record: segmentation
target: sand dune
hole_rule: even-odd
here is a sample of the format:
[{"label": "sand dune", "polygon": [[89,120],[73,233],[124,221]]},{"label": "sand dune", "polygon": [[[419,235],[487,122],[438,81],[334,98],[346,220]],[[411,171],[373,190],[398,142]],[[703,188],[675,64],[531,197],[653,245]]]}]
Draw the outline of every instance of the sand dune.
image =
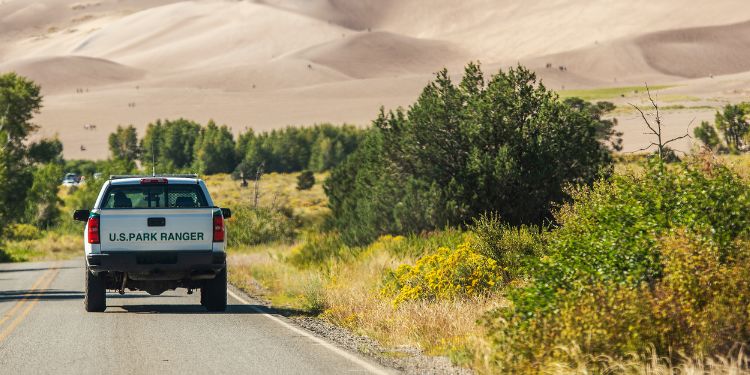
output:
[{"label": "sand dune", "polygon": [[636,38],[636,42],[642,50],[648,64],[663,73],[688,78],[697,78],[715,75],[733,74],[742,72],[750,71],[750,22],[721,26],[681,29],[660,32],[649,34]]},{"label": "sand dune", "polygon": [[42,86],[44,95],[62,91],[71,91],[77,89],[86,89],[99,86],[136,80],[144,77],[144,71],[102,59],[79,56],[38,58],[19,60],[0,65],[0,71],[13,71],[19,74],[33,78],[36,82]]},{"label": "sand dune", "polygon": [[[83,132],[82,124],[96,123],[102,131],[130,122],[143,130],[147,122],[157,118],[187,116],[203,121],[213,117],[239,130],[247,126],[262,129],[324,121],[346,121],[367,125],[380,106],[409,105],[437,70],[447,65],[458,79],[460,67],[470,60],[481,60],[488,72],[522,63],[534,69],[549,87],[558,90],[623,86],[643,83],[675,85],[664,94],[709,106],[743,99],[750,84],[750,6],[746,0],[715,0],[709,3],[697,0],[527,0],[291,0],[0,0],[0,72],[16,71],[44,85],[45,109],[36,119],[47,134],[61,133],[68,157],[105,157],[105,133]],[[89,88],[91,93],[77,94],[75,88]],[[87,151],[80,151],[80,143],[87,143]]]},{"label": "sand dune", "polygon": [[294,54],[293,57],[304,59],[329,67],[343,73],[352,78],[368,78],[417,74],[436,71],[446,66],[460,66],[466,62],[465,56],[459,48],[449,43],[445,42],[412,38],[386,32],[358,33],[350,37],[315,46]]}]

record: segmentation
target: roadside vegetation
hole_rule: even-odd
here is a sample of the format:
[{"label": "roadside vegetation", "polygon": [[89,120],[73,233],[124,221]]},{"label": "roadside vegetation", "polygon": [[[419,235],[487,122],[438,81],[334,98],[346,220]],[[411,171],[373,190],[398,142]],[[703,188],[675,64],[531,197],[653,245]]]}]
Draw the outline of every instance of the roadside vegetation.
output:
[{"label": "roadside vegetation", "polygon": [[[695,134],[707,147],[690,155],[662,154],[622,155],[611,102],[589,102],[593,97],[562,99],[538,82],[534,74],[521,66],[486,77],[477,64],[468,64],[462,81],[453,83],[447,71],[439,72],[411,107],[387,111],[383,108],[369,129],[323,125],[256,134],[249,130],[235,139],[227,127],[181,120],[153,122],[141,140],[132,127],[122,127],[110,137],[111,159],[105,162],[63,161],[55,140],[23,143],[33,130],[26,115],[3,116],[0,140],[11,124],[23,130],[13,151],[0,150],[1,177],[25,182],[22,204],[0,193],[14,209],[0,208],[1,255],[12,261],[68,256],[79,250],[81,225],[71,222],[70,210],[92,205],[99,184],[88,183],[58,192],[59,176],[71,170],[89,176],[137,172],[138,164],[149,170],[153,159],[161,172],[201,171],[217,204],[233,208],[234,216],[228,223],[230,282],[287,309],[318,316],[391,346],[416,346],[429,354],[449,356],[454,362],[482,373],[737,373],[749,370],[745,346],[750,339],[750,191],[748,157],[743,156],[749,138],[747,105],[728,106],[718,113],[714,124],[702,124]],[[0,80],[0,109],[9,107],[9,93],[27,98],[29,114],[39,107],[38,88],[18,76],[3,76],[13,84]],[[14,93],[26,84],[26,94]]]}]

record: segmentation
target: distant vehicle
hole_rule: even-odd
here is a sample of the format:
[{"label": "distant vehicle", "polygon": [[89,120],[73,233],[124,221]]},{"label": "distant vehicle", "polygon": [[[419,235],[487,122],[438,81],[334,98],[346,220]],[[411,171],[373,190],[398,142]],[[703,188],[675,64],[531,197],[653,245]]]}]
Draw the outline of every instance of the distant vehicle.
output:
[{"label": "distant vehicle", "polygon": [[89,312],[100,312],[106,310],[106,290],[114,290],[123,295],[126,290],[142,290],[154,295],[178,288],[187,288],[189,295],[195,289],[200,289],[202,305],[210,311],[224,311],[227,303],[226,237],[224,220],[231,217],[231,210],[215,206],[203,181],[192,175],[166,175],[162,176],[111,176],[103,185],[93,209],[75,211],[74,219],[86,223],[84,234],[86,262],[84,307]]},{"label": "distant vehicle", "polygon": [[77,186],[79,185],[82,177],[74,173],[68,173],[63,177],[62,184],[62,185],[68,187]]}]

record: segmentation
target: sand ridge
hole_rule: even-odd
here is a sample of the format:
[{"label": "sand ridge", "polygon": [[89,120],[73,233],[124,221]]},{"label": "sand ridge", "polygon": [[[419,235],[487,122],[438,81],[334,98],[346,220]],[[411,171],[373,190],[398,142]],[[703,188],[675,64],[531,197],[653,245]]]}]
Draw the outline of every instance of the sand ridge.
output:
[{"label": "sand ridge", "polygon": [[[457,78],[464,63],[478,59],[489,72],[521,63],[535,70],[549,88],[560,90],[638,85],[644,83],[675,86],[660,93],[666,98],[684,98],[686,105],[701,104],[696,117],[711,118],[714,110],[707,107],[744,99],[750,84],[750,5],[746,0],[716,0],[709,3],[696,0],[611,0],[464,0],[193,0],[0,0],[0,72],[15,71],[42,83],[46,107],[34,121],[43,126],[43,135],[58,134],[65,145],[65,157],[101,158],[106,155],[106,134],[120,124],[132,124],[143,130],[148,122],[161,118],[186,116],[203,122],[212,118],[232,126],[236,132],[248,127],[258,130],[327,121],[369,124],[381,105],[391,108],[410,104],[437,70],[448,66]],[[620,125],[626,133],[626,150],[641,147],[637,119],[624,115]],[[676,115],[674,130],[682,132],[691,113]],[[644,98],[614,97],[618,105]],[[83,124],[97,124],[97,131],[85,131]]]}]

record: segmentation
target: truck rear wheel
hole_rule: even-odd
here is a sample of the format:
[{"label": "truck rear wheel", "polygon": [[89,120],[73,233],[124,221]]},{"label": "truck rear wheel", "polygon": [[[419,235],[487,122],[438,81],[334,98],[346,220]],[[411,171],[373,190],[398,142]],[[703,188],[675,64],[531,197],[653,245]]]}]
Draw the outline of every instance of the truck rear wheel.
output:
[{"label": "truck rear wheel", "polygon": [[217,312],[226,310],[227,302],[227,270],[226,267],[218,273],[215,278],[211,280],[207,280],[201,290],[201,304],[205,306],[208,311]]},{"label": "truck rear wheel", "polygon": [[85,291],[84,304],[87,312],[103,312],[106,308],[106,283],[103,275],[95,275],[85,268],[86,275],[85,282]]}]

